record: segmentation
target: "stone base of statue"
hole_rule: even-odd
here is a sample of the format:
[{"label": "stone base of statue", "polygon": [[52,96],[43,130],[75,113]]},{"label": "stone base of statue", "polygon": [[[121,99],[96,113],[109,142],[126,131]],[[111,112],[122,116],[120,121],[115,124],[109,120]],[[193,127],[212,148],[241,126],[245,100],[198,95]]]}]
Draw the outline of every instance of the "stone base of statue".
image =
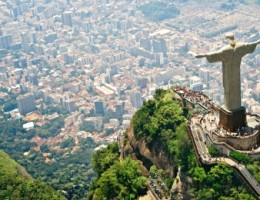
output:
[{"label": "stone base of statue", "polygon": [[236,131],[238,128],[246,126],[246,112],[245,107],[241,106],[240,108],[230,111],[226,110],[225,108],[221,107],[219,111],[219,125],[223,127],[225,130],[232,131]]}]

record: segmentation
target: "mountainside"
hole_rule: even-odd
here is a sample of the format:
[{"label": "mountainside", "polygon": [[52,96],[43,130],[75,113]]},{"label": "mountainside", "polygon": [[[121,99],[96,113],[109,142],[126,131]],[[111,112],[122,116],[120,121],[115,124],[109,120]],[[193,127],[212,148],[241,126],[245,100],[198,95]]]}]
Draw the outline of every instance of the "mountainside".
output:
[{"label": "mountainside", "polygon": [[145,194],[147,182],[145,177],[141,173],[140,166],[140,162],[130,159],[129,157],[124,160],[120,158],[119,153],[118,144],[112,142],[107,148],[99,150],[93,157],[93,164],[94,170],[97,174],[97,178],[93,181],[89,191],[88,192],[87,199],[101,200],[102,199],[137,199],[138,196]]},{"label": "mountainside", "polygon": [[[131,126],[125,134],[123,151],[124,157],[130,156],[134,159],[140,160],[147,170],[142,170],[144,175],[149,177],[149,183],[150,187],[157,194],[159,198],[163,197],[166,199],[172,198],[176,199],[179,194],[184,199],[201,199],[210,200],[215,199],[244,200],[246,199],[251,200],[256,199],[247,192],[236,175],[234,170],[224,163],[219,163],[212,166],[205,166],[200,164],[196,159],[194,151],[186,129],[187,123],[191,114],[198,111],[183,107],[181,101],[173,91],[167,90],[157,90],[153,99],[147,101],[135,114],[132,120]],[[160,187],[165,184],[167,187]],[[181,170],[177,173],[178,168]]]},{"label": "mountainside", "polygon": [[26,170],[15,161],[7,154],[4,151],[0,150],[0,172],[6,174],[17,176],[20,176],[27,180],[32,180],[33,182],[33,179],[30,174],[28,174]]},{"label": "mountainside", "polygon": [[131,127],[127,133],[128,140],[124,148],[124,152],[128,155],[130,155],[135,159],[141,160],[144,166],[145,166],[147,170],[143,170],[146,175],[149,175],[148,169],[149,170],[151,166],[155,165],[157,167],[162,169],[166,171],[169,176],[172,177],[176,174],[176,168],[174,164],[174,159],[172,155],[166,152],[160,142],[155,142],[151,144],[147,144],[146,140],[144,139],[137,139],[135,136],[132,128]]},{"label": "mountainside", "polygon": [[12,159],[9,155],[4,152],[0,150],[0,199],[11,199],[20,200],[18,199],[25,200],[51,200],[49,199],[56,200],[61,200],[66,198],[59,194],[49,186],[41,181],[35,180],[29,175],[25,169]]},{"label": "mountainside", "polygon": [[154,96],[154,98],[145,102],[141,109],[137,111],[133,118],[131,127],[127,133],[127,138],[128,142],[125,148],[126,152],[131,153],[132,150],[138,158],[144,161],[144,165],[149,168],[154,165],[167,171],[171,178],[174,174],[174,168],[177,164],[185,168],[189,165],[188,159],[193,159],[187,157],[192,154],[192,147],[186,131],[186,124],[188,115],[188,111],[180,106],[176,100],[174,100],[172,92],[164,90],[157,90]]}]

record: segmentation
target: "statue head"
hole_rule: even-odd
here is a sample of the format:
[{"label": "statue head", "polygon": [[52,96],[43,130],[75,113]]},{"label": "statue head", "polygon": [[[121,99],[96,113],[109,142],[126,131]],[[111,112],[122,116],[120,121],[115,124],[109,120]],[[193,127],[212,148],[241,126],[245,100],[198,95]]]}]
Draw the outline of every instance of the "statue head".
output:
[{"label": "statue head", "polygon": [[228,42],[231,46],[235,46],[236,42],[235,41],[234,34],[232,32],[228,32],[228,34],[227,32],[225,36]]}]

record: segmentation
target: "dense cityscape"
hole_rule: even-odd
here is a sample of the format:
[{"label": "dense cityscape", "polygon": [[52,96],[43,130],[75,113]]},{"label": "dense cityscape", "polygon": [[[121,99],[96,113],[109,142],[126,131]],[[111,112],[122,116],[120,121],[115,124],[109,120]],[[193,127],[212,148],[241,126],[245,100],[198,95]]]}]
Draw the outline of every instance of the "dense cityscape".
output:
[{"label": "dense cityscape", "polygon": [[[67,128],[63,132],[77,133],[80,129],[80,125],[92,126],[95,131],[101,132],[103,128],[107,129],[111,128],[115,130],[128,127],[131,117],[136,109],[140,108],[143,102],[151,97],[156,89],[164,85],[181,84],[195,90],[203,91],[217,103],[223,103],[223,96],[221,67],[212,67],[204,60],[200,61],[192,58],[197,53],[215,50],[221,47],[225,42],[222,31],[229,27],[235,28],[236,36],[242,41],[251,41],[259,37],[259,30],[257,30],[259,19],[258,7],[237,5],[241,7],[239,13],[235,10],[226,12],[214,9],[217,7],[208,5],[207,9],[201,11],[201,5],[191,3],[187,6],[179,3],[179,8],[182,14],[176,19],[163,21],[163,23],[155,23],[147,20],[137,6],[146,1],[123,1],[119,2],[113,1],[69,1],[65,2],[53,1],[18,1],[14,3],[8,1],[1,6],[1,71],[1,86],[16,94],[26,93],[25,97],[20,95],[17,101],[19,112],[11,114],[15,118],[35,110],[40,106],[59,105],[72,115],[66,120]],[[242,73],[243,103],[251,112],[259,113],[259,71],[260,57],[257,55],[252,58],[248,57],[244,59],[241,68]],[[1,93],[1,99],[9,99],[6,93]],[[103,121],[102,116],[107,115],[110,121]],[[207,28],[214,26],[213,31]],[[215,37],[206,38],[210,35],[215,35]],[[248,19],[253,20],[248,25]],[[190,9],[196,11],[191,13]]]},{"label": "dense cityscape", "polygon": [[[157,19],[150,19],[145,10],[150,1],[146,0],[127,0],[123,1],[107,0],[79,0],[75,1],[47,0],[6,0],[0,2],[0,96],[1,107],[0,117],[2,122],[14,119],[22,121],[23,129],[29,132],[36,129],[44,129],[54,122],[60,129],[51,135],[41,132],[33,133],[29,141],[36,144],[20,154],[28,157],[32,151],[41,152],[45,163],[51,163],[55,161],[50,152],[43,149],[46,148],[58,152],[62,151],[71,144],[75,144],[66,153],[73,154],[81,148],[81,141],[90,138],[98,144],[96,150],[105,145],[117,140],[118,136],[130,126],[132,117],[139,108],[154,95],[156,90],[160,88],[169,88],[173,85],[181,85],[192,90],[202,92],[210,98],[217,105],[223,104],[222,64],[210,64],[204,59],[196,59],[195,54],[211,52],[219,49],[226,44],[225,33],[229,31],[235,32],[236,41],[247,42],[257,41],[260,37],[260,5],[248,5],[237,3],[232,4],[233,8],[225,8],[223,3],[200,3],[193,1],[187,4],[180,1],[160,1],[159,4],[172,6],[176,12],[174,18]],[[250,113],[260,114],[260,47],[252,54],[243,58],[241,66],[242,103]]]}]

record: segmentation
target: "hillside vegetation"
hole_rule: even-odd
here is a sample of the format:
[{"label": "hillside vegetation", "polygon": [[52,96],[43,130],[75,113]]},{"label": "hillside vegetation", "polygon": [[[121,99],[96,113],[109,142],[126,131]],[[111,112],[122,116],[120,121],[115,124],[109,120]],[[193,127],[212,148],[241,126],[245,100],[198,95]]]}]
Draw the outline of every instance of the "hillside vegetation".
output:
[{"label": "hillside vegetation", "polygon": [[17,162],[10,158],[10,156],[4,152],[5,151],[0,150],[0,172],[3,173],[12,175],[16,175],[21,176],[25,179],[29,180],[33,180],[33,179],[22,166],[20,166]]},{"label": "hillside vegetation", "polygon": [[160,142],[160,145],[169,153],[174,157],[175,163],[180,165],[184,169],[188,169],[190,164],[192,160],[194,161],[195,159],[192,152],[192,146],[187,134],[186,128],[186,124],[188,115],[188,111],[180,107],[178,103],[172,98],[173,96],[172,92],[160,89],[155,92],[154,98],[145,102],[141,109],[137,111],[132,120],[132,124],[135,134],[137,138],[146,138],[147,142],[150,143]]},{"label": "hillside vegetation", "polygon": [[139,196],[146,192],[146,178],[141,175],[140,167],[138,162],[133,160],[128,157],[121,161],[119,160],[118,147],[117,143],[111,143],[108,147],[97,152],[93,157],[93,166],[96,173],[98,177],[92,184],[90,191],[88,193],[87,199],[101,200],[102,199],[135,199]]},{"label": "hillside vegetation", "polygon": [[167,19],[174,18],[180,14],[180,11],[172,4],[167,4],[162,2],[156,1],[152,1],[154,2],[150,2],[141,6],[140,5],[140,9],[145,16],[149,19],[155,21],[161,21]]},{"label": "hillside vegetation", "polygon": [[208,167],[200,166],[196,161],[194,151],[186,129],[186,123],[189,117],[189,111],[181,107],[179,103],[173,98],[173,91],[158,89],[155,94],[154,98],[144,103],[141,109],[136,112],[132,120],[132,126],[134,130],[134,133],[137,139],[145,139],[150,146],[160,143],[160,144],[174,159],[174,166],[181,166],[182,172],[192,179],[192,184],[189,186],[191,191],[186,191],[195,195],[198,199],[209,200],[215,200],[219,199],[224,200],[251,200],[255,199],[252,195],[248,194],[245,188],[240,183],[235,174],[235,171],[224,163],[220,163],[214,166]]},{"label": "hillside vegetation", "polygon": [[[8,154],[12,155],[13,159],[23,166],[35,179],[40,180],[46,183],[56,190],[61,192],[65,195],[67,199],[81,199],[85,196],[92,178],[95,176],[90,163],[91,158],[94,151],[93,149],[98,145],[92,140],[94,139],[88,137],[79,141],[80,148],[76,151],[72,153],[73,149],[76,145],[73,139],[69,137],[61,142],[51,145],[44,143],[40,146],[40,151],[36,151],[37,143],[33,138],[38,137],[52,139],[58,134],[63,126],[64,122],[63,116],[60,117],[47,124],[28,131],[27,131],[21,127],[25,122],[21,120],[10,120],[0,121],[0,148]],[[46,158],[49,159],[50,162],[46,162]],[[43,156],[44,152],[48,157]]]},{"label": "hillside vegetation", "polygon": [[6,200],[4,199],[27,200],[51,200],[49,199],[55,200],[59,200],[66,199],[61,195],[59,194],[49,186],[42,182],[41,181],[33,180],[23,167],[22,167],[12,159],[4,152],[0,150],[0,199]]},{"label": "hillside vegetation", "polygon": [[[247,192],[235,175],[235,171],[224,163],[219,163],[213,166],[202,166],[197,162],[190,139],[186,130],[186,123],[189,117],[189,111],[181,106],[174,98],[174,92],[160,89],[155,92],[154,98],[145,102],[143,106],[136,112],[131,122],[131,126],[125,135],[125,145],[129,142],[134,145],[130,140],[136,140],[145,141],[148,147],[152,148],[159,145],[175,162],[171,164],[176,168],[181,167],[183,183],[187,184],[188,189],[184,192],[190,197],[202,200],[254,200],[255,198]],[[128,156],[123,160],[119,160],[119,149],[117,144],[113,143],[106,148],[99,151],[92,157],[92,163],[98,179],[94,180],[88,193],[87,199],[135,199],[146,191],[147,180],[141,174],[139,161],[132,160]],[[170,190],[173,179],[166,175],[166,171],[159,173],[163,169],[157,169],[159,174]],[[132,133],[132,129],[134,132],[135,139],[129,137]],[[151,166],[150,172],[157,167]],[[135,152],[137,155],[141,152]]]}]

